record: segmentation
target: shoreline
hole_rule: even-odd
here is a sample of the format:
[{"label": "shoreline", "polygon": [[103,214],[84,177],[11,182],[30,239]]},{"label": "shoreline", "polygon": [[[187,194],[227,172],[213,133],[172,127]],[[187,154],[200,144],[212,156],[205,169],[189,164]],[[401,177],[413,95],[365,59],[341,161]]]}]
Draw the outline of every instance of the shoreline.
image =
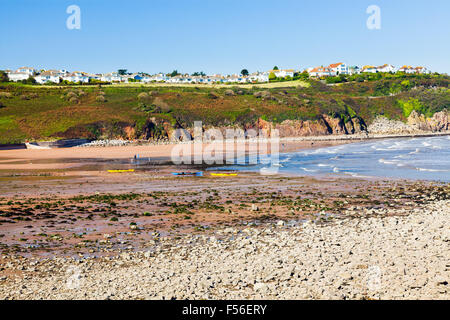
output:
[{"label": "shoreline", "polygon": [[[279,142],[284,142],[321,141],[334,141],[363,140],[384,139],[407,138],[423,137],[446,136],[450,135],[450,131],[445,131],[441,132],[428,132],[406,133],[394,133],[390,134],[380,133],[338,135],[307,136],[291,137],[283,137],[279,138]],[[121,140],[117,140],[117,142],[124,143],[120,145],[108,144],[107,140],[93,140],[90,142],[105,142],[105,145],[79,145],[68,147],[52,147],[49,149],[64,149],[69,148],[73,149],[82,148],[94,148],[101,147],[105,148],[114,147],[141,146],[173,145],[182,144],[194,144],[198,142],[192,140],[190,141],[159,141],[139,140],[135,141]],[[227,143],[233,141],[237,143],[246,143],[258,141],[265,142],[273,141],[276,139],[268,138],[263,138],[259,139],[235,139],[230,141],[225,139],[223,140],[216,140],[215,142]],[[26,143],[15,143],[13,144],[0,144],[0,151],[27,149]],[[81,139],[62,139],[58,140],[37,141],[34,143],[54,143],[60,141],[83,140]],[[207,140],[203,140],[198,143],[210,143],[213,141]]]},{"label": "shoreline", "polygon": [[[268,144],[279,143],[278,152],[282,153],[300,150],[313,149],[351,143],[387,139],[412,138],[446,136],[450,135],[449,131],[445,132],[409,134],[351,135],[321,136],[299,137],[287,137],[276,139],[267,138],[261,139],[248,139],[205,141],[199,142],[191,141],[175,143],[143,143],[137,142],[119,146],[97,146],[39,149],[17,149],[17,145],[10,149],[0,151],[0,170],[31,170],[62,169],[80,166],[80,160],[87,161],[122,160],[131,159],[137,154],[141,158],[149,159],[149,164],[153,160],[160,162],[171,161],[171,155],[174,148],[190,149],[191,157],[195,156],[207,149],[213,148],[218,157],[229,158],[257,153],[263,154],[270,153],[267,147],[262,148],[260,144]],[[231,146],[235,148],[230,151],[226,150]],[[202,143],[202,148],[198,148],[198,143]]]}]

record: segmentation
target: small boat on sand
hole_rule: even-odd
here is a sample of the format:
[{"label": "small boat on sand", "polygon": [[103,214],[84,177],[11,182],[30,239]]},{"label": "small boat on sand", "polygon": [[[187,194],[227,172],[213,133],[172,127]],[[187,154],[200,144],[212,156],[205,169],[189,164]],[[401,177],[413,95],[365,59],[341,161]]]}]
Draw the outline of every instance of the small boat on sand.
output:
[{"label": "small boat on sand", "polygon": [[43,145],[45,146],[43,146],[36,143],[27,143],[29,142],[25,143],[26,148],[29,149],[52,149],[48,146]]},{"label": "small boat on sand", "polygon": [[233,176],[237,176],[237,173],[211,173],[211,176],[224,177]]},{"label": "small boat on sand", "polygon": [[122,173],[129,172],[133,172],[136,170],[132,169],[126,169],[122,170],[106,170],[110,173]]},{"label": "small boat on sand", "polygon": [[172,172],[173,175],[178,176],[203,176],[203,172]]}]

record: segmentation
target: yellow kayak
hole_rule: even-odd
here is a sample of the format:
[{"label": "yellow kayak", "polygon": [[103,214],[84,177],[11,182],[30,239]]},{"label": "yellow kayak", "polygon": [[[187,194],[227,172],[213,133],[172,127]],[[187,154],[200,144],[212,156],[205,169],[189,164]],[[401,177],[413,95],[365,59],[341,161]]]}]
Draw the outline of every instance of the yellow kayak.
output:
[{"label": "yellow kayak", "polygon": [[211,176],[217,176],[221,177],[230,176],[237,176],[237,173],[211,173]]},{"label": "yellow kayak", "polygon": [[109,173],[121,173],[130,172],[134,172],[134,169],[128,169],[126,170],[108,170]]}]

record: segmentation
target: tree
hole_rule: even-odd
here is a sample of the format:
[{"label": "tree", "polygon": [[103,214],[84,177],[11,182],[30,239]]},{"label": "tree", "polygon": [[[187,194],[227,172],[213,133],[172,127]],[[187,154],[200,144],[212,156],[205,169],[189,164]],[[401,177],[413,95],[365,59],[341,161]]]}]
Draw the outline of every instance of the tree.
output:
[{"label": "tree", "polygon": [[243,69],[242,71],[241,69],[241,74],[244,76],[248,76],[249,75],[249,71],[247,69]]},{"label": "tree", "polygon": [[299,76],[300,79],[303,80],[308,80],[309,78],[309,73],[307,71],[303,71]]},{"label": "tree", "polygon": [[191,75],[194,76],[206,76],[206,74],[202,71],[198,72],[195,72]]},{"label": "tree", "polygon": [[24,84],[36,84],[36,81],[34,77],[30,76],[28,77],[30,78],[20,81]]},{"label": "tree", "polygon": [[276,65],[275,67],[274,65],[273,70],[279,70],[279,69]]},{"label": "tree", "polygon": [[180,74],[177,72],[179,71],[175,70],[173,72],[169,74],[170,77],[174,77]]},{"label": "tree", "polygon": [[127,69],[119,69],[118,72],[119,75],[126,75],[127,73]]},{"label": "tree", "polygon": [[0,70],[0,82],[9,82],[9,80],[8,76],[6,72],[2,70]]},{"label": "tree", "polygon": [[275,74],[272,72],[269,74],[269,81],[272,81],[277,79]]}]

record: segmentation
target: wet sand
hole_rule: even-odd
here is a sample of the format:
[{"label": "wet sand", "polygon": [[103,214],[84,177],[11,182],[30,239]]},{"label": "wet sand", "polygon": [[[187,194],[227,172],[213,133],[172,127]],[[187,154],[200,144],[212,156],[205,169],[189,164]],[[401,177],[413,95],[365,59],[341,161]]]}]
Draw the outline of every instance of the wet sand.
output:
[{"label": "wet sand", "polygon": [[[270,142],[266,150],[256,143],[235,143],[231,151],[228,145],[222,142],[215,143],[203,143],[201,149],[193,144],[171,144],[132,146],[104,147],[82,147],[72,148],[38,149],[0,150],[0,170],[28,170],[59,169],[77,167],[82,163],[90,162],[97,162],[101,160],[130,160],[136,155],[145,159],[165,161],[170,160],[173,148],[187,148],[184,150],[190,150],[193,156],[199,154],[203,149],[207,148],[214,149],[218,156],[224,158],[228,155],[232,158],[238,153],[242,153],[249,154],[257,152],[262,153],[270,152]],[[280,143],[279,152],[288,152],[297,150],[332,146],[347,143],[357,142],[355,141],[344,140],[342,141],[288,141]]]}]

